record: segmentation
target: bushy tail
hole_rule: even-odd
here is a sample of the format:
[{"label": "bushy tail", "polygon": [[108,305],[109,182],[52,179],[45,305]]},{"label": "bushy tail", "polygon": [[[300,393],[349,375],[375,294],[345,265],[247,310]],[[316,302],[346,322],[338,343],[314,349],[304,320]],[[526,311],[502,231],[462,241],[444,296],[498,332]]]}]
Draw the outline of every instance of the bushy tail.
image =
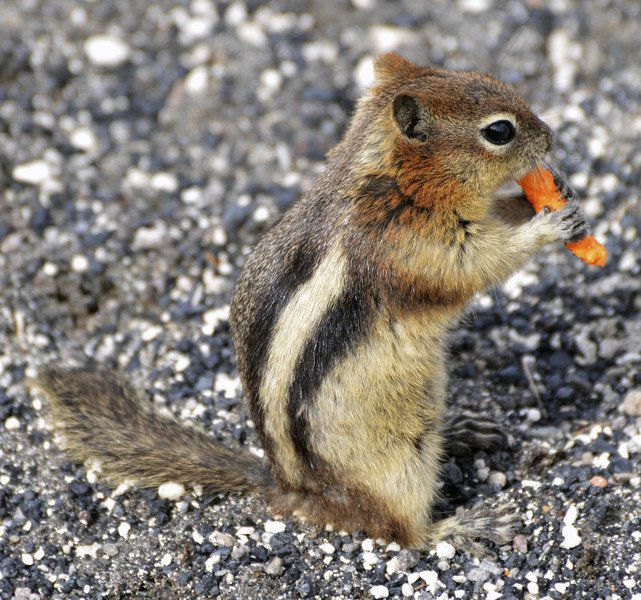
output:
[{"label": "bushy tail", "polygon": [[229,449],[203,432],[184,425],[173,418],[159,414],[149,402],[145,402],[129,385],[116,375],[106,371],[86,368],[66,369],[51,367],[41,372],[34,384],[49,396],[54,421],[66,438],[69,452],[74,459],[83,462],[90,459],[99,461],[104,475],[114,484],[133,479],[140,487],[154,487],[169,481],[186,485],[199,484],[208,492],[242,491],[267,492],[271,490],[273,483],[269,470],[260,459],[248,453]]}]

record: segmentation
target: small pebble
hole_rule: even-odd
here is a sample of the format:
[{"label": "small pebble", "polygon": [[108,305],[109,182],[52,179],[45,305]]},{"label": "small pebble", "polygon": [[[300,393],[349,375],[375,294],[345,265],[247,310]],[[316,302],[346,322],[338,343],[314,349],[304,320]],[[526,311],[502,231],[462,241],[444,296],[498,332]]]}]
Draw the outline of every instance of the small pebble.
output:
[{"label": "small pebble", "polygon": [[81,545],[77,546],[75,551],[76,555],[81,558],[86,557],[90,557],[95,559],[98,551],[101,547],[101,544],[97,543],[94,543],[90,545]]},{"label": "small pebble", "polygon": [[209,541],[216,546],[233,547],[236,541],[236,538],[230,534],[225,533],[217,531],[213,531],[209,536]]},{"label": "small pebble", "polygon": [[286,523],[282,521],[276,521],[270,520],[265,522],[264,528],[266,532],[274,534],[279,533],[285,531],[286,527]]},{"label": "small pebble", "polygon": [[370,593],[373,597],[378,599],[385,598],[389,597],[389,591],[387,587],[383,585],[377,585],[370,588]]},{"label": "small pebble", "polygon": [[19,428],[20,426],[20,421],[15,417],[10,417],[5,420],[4,425],[7,430],[15,430]]},{"label": "small pebble", "polygon": [[129,532],[131,527],[129,523],[125,522],[121,522],[118,527],[117,530],[121,538],[127,539],[129,535]]},{"label": "small pebble", "polygon": [[567,510],[563,520],[564,525],[572,525],[575,523],[578,516],[578,511],[575,505],[570,505]]},{"label": "small pebble", "polygon": [[507,481],[506,475],[504,473],[497,471],[491,471],[487,479],[487,482],[492,485],[496,485],[501,488],[502,488],[506,485]]},{"label": "small pebble", "polygon": [[127,43],[120,38],[112,35],[96,35],[89,38],[85,41],[84,48],[86,54],[90,61],[97,66],[108,68],[114,68],[123,64],[130,57],[130,49]]},{"label": "small pebble", "polygon": [[595,487],[604,488],[608,485],[608,480],[601,476],[597,475],[593,477],[589,480],[590,484]]},{"label": "small pebble", "polygon": [[174,482],[168,482],[159,486],[158,491],[158,496],[163,499],[176,500],[185,494],[185,486],[182,484]]},{"label": "small pebble", "polygon": [[319,546],[319,547],[321,551],[325,554],[329,555],[334,554],[335,550],[335,546],[330,543],[324,543]]},{"label": "small pebble", "polygon": [[581,538],[579,534],[577,529],[572,525],[566,525],[562,528],[562,532],[563,541],[561,542],[561,546],[568,549],[573,548],[581,544]]},{"label": "small pebble", "polygon": [[283,566],[282,559],[278,557],[275,557],[265,564],[264,569],[265,573],[275,576],[280,575],[285,571]]},{"label": "small pebble", "polygon": [[77,254],[72,257],[71,264],[71,268],[74,272],[79,273],[83,273],[88,271],[90,265],[89,261],[87,257],[83,255]]},{"label": "small pebble", "polygon": [[641,416],[641,390],[637,389],[628,391],[623,401],[619,406],[619,411],[625,414],[636,417]]},{"label": "small pebble", "polygon": [[527,538],[523,534],[518,534],[514,536],[512,544],[514,550],[523,554],[526,554],[528,550]]},{"label": "small pebble", "polygon": [[51,167],[45,160],[35,160],[34,161],[17,165],[13,170],[12,175],[15,180],[21,183],[33,185],[40,185],[44,183],[52,177]]},{"label": "small pebble", "polygon": [[454,546],[446,542],[439,542],[436,546],[436,553],[439,558],[450,559],[454,557],[456,551]]}]

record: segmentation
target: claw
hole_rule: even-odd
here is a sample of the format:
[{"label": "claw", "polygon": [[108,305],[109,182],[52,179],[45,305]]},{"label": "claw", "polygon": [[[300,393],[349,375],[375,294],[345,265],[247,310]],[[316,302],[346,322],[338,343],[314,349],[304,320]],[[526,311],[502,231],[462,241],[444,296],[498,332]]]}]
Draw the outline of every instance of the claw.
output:
[{"label": "claw", "polygon": [[468,411],[450,418],[447,430],[448,444],[448,451],[455,456],[469,455],[473,450],[507,447],[507,436],[497,424],[487,419],[477,417]]}]

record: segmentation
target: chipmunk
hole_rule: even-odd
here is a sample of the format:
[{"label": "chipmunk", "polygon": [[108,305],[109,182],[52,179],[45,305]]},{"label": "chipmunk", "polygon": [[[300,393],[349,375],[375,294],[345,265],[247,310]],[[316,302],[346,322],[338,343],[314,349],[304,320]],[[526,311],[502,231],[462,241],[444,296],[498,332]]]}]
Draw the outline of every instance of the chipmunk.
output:
[{"label": "chipmunk", "polygon": [[553,145],[553,133],[510,87],[486,75],[419,66],[394,53],[385,53],[375,61],[375,83],[359,103],[346,134],[328,156],[327,167],[312,187],[258,243],[242,270],[231,300],[230,320],[241,381],[267,462],[247,452],[229,449],[205,433],[156,412],[116,375],[102,370],[51,368],[42,371],[38,384],[50,397],[55,420],[60,422],[73,456],[79,460],[98,459],[111,483],[134,477],[142,487],[170,481],[200,485],[211,491],[260,492],[278,514],[300,514],[308,520],[395,541],[408,547],[428,548],[441,538],[475,552],[483,539],[502,545],[511,539],[516,515],[508,509],[471,508],[437,521],[432,518],[443,456],[499,444],[503,433],[487,418],[450,414],[446,405],[446,360],[448,333],[473,295],[504,280],[547,243],[578,240],[587,233],[586,219],[575,201],[558,211],[535,214],[519,197],[499,200],[496,189],[539,165]]}]

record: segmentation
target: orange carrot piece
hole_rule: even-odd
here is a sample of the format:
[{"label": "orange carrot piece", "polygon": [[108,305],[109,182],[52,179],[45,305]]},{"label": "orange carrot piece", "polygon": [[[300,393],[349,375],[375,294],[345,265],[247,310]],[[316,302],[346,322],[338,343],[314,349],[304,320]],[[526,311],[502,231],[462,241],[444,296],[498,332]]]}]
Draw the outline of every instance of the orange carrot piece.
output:
[{"label": "orange carrot piece", "polygon": [[[538,167],[517,181],[537,213],[545,207],[555,210],[560,209],[567,201],[557,190],[553,174],[548,170],[542,167]],[[567,248],[576,256],[588,264],[601,267],[605,265],[607,257],[607,249],[592,236],[589,235],[577,242],[565,244]]]}]

